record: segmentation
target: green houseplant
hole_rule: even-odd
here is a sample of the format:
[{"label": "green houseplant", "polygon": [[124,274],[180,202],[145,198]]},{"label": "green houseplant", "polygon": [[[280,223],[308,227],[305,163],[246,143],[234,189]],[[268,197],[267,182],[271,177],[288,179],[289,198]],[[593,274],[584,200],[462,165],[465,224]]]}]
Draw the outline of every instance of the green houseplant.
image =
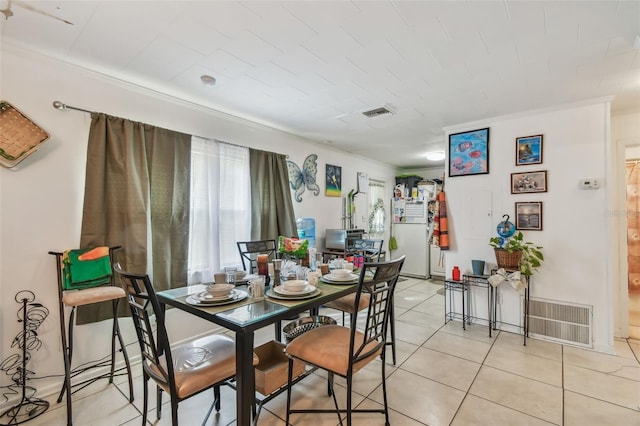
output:
[{"label": "green houseplant", "polygon": [[494,248],[496,255],[497,262],[499,267],[507,269],[517,269],[525,276],[531,276],[544,261],[544,257],[541,251],[542,247],[535,244],[533,242],[525,241],[523,233],[519,231],[510,238],[506,239],[499,237],[494,237],[490,238],[489,245]]}]

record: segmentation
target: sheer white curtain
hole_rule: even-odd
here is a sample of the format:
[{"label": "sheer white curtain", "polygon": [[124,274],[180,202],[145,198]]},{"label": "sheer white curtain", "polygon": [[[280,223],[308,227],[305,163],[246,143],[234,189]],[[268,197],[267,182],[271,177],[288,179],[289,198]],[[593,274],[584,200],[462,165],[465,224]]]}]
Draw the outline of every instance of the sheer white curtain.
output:
[{"label": "sheer white curtain", "polygon": [[227,266],[241,266],[236,242],[250,240],[251,221],[249,149],[212,140],[192,136],[191,201],[190,234],[188,268],[188,284],[213,281],[213,275]]},{"label": "sheer white curtain", "polygon": [[379,239],[384,234],[386,221],[387,200],[391,198],[386,194],[385,183],[386,182],[374,179],[369,179],[369,216],[368,218],[369,234]]}]

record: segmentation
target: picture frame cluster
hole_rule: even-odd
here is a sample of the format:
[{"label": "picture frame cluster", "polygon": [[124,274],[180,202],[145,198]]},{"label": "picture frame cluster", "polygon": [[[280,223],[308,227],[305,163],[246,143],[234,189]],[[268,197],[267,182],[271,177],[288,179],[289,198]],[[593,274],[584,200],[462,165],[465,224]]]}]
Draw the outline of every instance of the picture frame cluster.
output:
[{"label": "picture frame cluster", "polygon": [[[525,166],[542,164],[543,160],[543,134],[529,136],[517,137],[515,144],[515,166]],[[548,191],[547,176],[547,170],[537,170],[535,171],[517,172],[511,174],[511,194],[543,193]],[[541,231],[543,227],[542,201],[528,201],[526,202],[515,202],[516,229],[523,230]]]}]

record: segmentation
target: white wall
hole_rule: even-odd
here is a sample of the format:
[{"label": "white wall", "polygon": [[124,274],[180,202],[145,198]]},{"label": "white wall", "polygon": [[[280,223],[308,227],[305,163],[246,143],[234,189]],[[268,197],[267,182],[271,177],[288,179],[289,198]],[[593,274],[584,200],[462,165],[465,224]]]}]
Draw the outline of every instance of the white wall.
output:
[{"label": "white wall", "polygon": [[[495,227],[505,213],[515,222],[514,202],[519,201],[543,201],[543,231],[525,231],[525,238],[544,247],[545,263],[532,278],[532,297],[563,301],[594,306],[594,348],[603,351],[612,351],[612,338],[610,252],[609,188],[607,180],[610,159],[608,118],[610,106],[604,100],[594,104],[570,107],[550,112],[533,112],[515,117],[498,118],[459,126],[446,130],[450,133],[486,127],[490,127],[490,174],[448,178],[445,183],[450,231],[451,249],[447,254],[447,266],[459,265],[463,271],[470,271],[472,259],[483,259],[495,266],[495,256],[488,244],[489,237],[496,235]],[[510,194],[510,173],[536,170],[548,170],[548,192],[532,194]],[[543,164],[515,167],[515,137],[543,133]],[[498,309],[503,320],[516,324],[521,324],[518,296],[508,285],[503,285],[500,290],[503,297]],[[577,184],[581,178],[598,178],[604,183],[600,190],[581,190]]]},{"label": "white wall", "polygon": [[[327,227],[340,227],[340,199],[324,197],[325,162],[342,166],[344,193],[355,187],[356,172],[361,171],[392,184],[395,173],[392,167],[342,153],[289,134],[150,92],[150,91],[3,45],[1,66],[0,97],[10,102],[51,134],[51,139],[13,170],[0,167],[0,314],[2,324],[0,334],[0,360],[15,352],[9,344],[20,328],[15,315],[19,306],[13,297],[20,289],[30,289],[50,311],[50,315],[38,332],[44,346],[32,356],[29,366],[39,377],[64,372],[59,339],[59,326],[54,258],[46,253],[50,250],[60,251],[76,247],[79,241],[83,195],[87,136],[90,122],[89,114],[70,110],[63,112],[54,109],[51,102],[58,100],[66,104],[152,124],[179,131],[255,148],[289,154],[292,160],[299,164],[311,153],[318,154],[318,179],[322,192],[317,198],[305,191],[302,204],[293,202],[297,217],[316,217],[319,233]],[[74,360],[80,362],[100,358],[108,353],[110,328],[109,321],[77,327]],[[186,328],[177,326],[183,321],[179,312],[171,311],[168,317],[175,327],[170,332],[175,339],[185,338]],[[189,332],[196,334],[211,329],[211,324],[191,319]],[[120,322],[124,326],[127,342],[135,342],[129,318]],[[38,381],[39,396],[61,380]],[[139,354],[138,347],[130,346],[130,354]],[[7,376],[1,374],[0,385],[6,385]]]}]

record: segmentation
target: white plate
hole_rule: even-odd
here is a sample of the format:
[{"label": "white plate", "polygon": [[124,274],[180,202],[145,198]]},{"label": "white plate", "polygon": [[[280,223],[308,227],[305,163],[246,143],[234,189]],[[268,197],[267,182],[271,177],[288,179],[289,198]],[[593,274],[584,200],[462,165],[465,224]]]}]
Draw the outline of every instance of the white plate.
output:
[{"label": "white plate", "polygon": [[223,296],[214,296],[212,295],[207,291],[202,292],[195,295],[196,298],[203,303],[216,302],[227,300],[231,299],[233,296],[233,291],[236,289],[232,289],[227,295]]},{"label": "white plate", "polygon": [[358,275],[354,274],[353,273],[345,276],[336,276],[330,273],[324,276],[323,276],[332,281],[349,281],[356,280],[360,277]]},{"label": "white plate", "polygon": [[208,307],[219,306],[238,302],[246,298],[249,295],[246,291],[234,289],[231,293],[231,297],[224,300],[214,301],[203,301],[199,300],[197,295],[192,295],[188,296],[185,300],[186,303],[191,305],[198,306]]},{"label": "white plate", "polygon": [[291,291],[284,288],[284,285],[276,286],[278,287],[273,288],[274,292],[283,295],[304,295],[308,294],[312,292],[316,289],[316,287],[309,284],[308,283],[302,291]]},{"label": "white plate", "polygon": [[300,294],[300,293],[289,295],[279,294],[275,292],[271,288],[266,291],[266,296],[276,299],[287,300],[291,300],[306,299],[315,297],[322,293],[321,289],[317,288],[310,293]]}]

